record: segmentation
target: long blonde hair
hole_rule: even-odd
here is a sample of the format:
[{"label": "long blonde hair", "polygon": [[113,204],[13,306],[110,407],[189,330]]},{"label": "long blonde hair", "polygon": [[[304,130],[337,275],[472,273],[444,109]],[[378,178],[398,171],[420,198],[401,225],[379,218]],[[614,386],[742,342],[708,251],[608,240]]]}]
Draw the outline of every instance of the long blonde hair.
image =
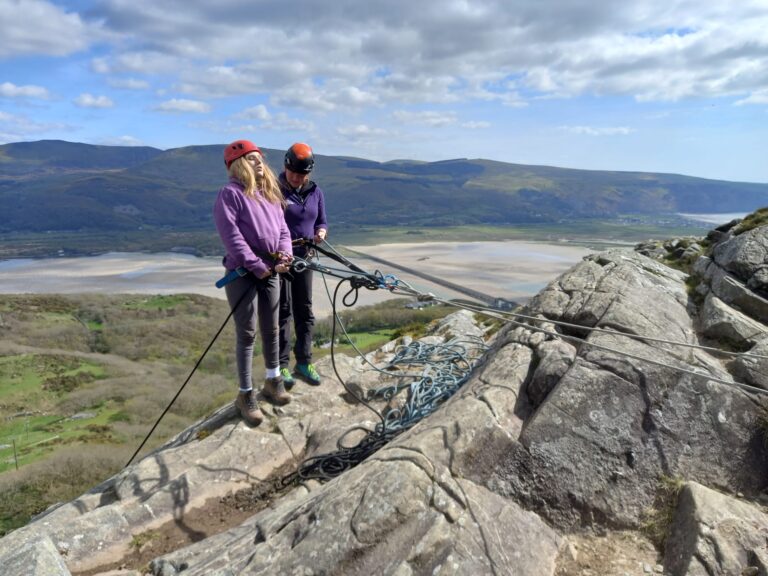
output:
[{"label": "long blonde hair", "polygon": [[257,176],[252,167],[243,156],[232,162],[228,169],[229,176],[238,179],[243,186],[245,195],[258,201],[261,196],[270,203],[279,203],[284,206],[285,202],[277,178],[266,162],[263,156],[260,155],[261,162],[263,169],[263,176]]}]

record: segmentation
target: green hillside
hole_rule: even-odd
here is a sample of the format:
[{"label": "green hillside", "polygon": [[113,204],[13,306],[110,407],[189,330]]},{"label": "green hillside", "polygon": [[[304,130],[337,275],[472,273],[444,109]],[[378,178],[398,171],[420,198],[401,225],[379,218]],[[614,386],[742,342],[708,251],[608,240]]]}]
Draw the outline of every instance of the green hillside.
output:
[{"label": "green hillside", "polygon": [[[656,215],[680,212],[747,212],[768,204],[768,184],[727,182],[670,174],[576,170],[544,166],[530,166],[485,160],[460,159],[437,162],[394,161],[382,163],[357,158],[318,156],[314,177],[323,187],[335,227],[384,226],[425,227],[549,223],[590,218],[611,219],[623,214]],[[184,231],[212,231],[211,207],[218,189],[227,180],[222,159],[222,146],[191,146],[163,151],[151,148],[99,146],[57,141],[43,141],[0,145],[0,200],[5,208],[0,214],[0,235],[47,232]],[[279,169],[283,151],[265,150],[269,163]]]}]

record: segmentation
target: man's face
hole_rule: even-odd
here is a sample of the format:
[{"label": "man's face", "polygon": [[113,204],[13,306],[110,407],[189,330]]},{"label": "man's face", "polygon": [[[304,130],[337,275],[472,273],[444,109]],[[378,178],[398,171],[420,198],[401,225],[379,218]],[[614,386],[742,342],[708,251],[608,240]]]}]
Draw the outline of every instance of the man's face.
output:
[{"label": "man's face", "polygon": [[285,173],[286,180],[290,186],[297,189],[303,186],[309,179],[309,174],[298,173],[286,168]]}]

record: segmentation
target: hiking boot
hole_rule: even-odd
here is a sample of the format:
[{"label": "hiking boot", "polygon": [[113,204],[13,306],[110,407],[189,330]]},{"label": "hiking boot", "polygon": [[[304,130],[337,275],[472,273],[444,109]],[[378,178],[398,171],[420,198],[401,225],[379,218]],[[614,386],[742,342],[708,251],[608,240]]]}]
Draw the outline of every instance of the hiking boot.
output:
[{"label": "hiking boot", "polygon": [[310,364],[296,364],[294,374],[306,382],[311,385],[316,386],[321,384],[321,380],[319,375],[313,364],[309,363]]},{"label": "hiking boot", "polygon": [[256,397],[256,393],[252,390],[245,392],[239,392],[235,402],[236,407],[239,411],[243,419],[249,424],[253,426],[257,426],[263,421],[264,416],[259,407]]},{"label": "hiking boot", "polygon": [[266,378],[262,393],[267,400],[274,404],[282,406],[288,404],[291,400],[291,396],[286,392],[284,382],[282,376],[278,376],[274,378]]},{"label": "hiking boot", "polygon": [[295,380],[289,368],[284,367],[280,369],[280,375],[282,376],[284,385],[286,390],[290,390],[295,384]]}]

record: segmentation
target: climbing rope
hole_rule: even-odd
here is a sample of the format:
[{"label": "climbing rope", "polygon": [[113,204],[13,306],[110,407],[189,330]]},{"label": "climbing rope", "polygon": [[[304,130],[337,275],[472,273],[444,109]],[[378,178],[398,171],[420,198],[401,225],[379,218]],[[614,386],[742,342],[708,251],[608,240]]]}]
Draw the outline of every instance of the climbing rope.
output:
[{"label": "climbing rope", "polygon": [[133,461],[149,439],[163,418],[167,413],[180,395],[195,373],[209,351],[224,329],[237,308],[249,291],[245,291],[226,317],[222,324],[198,359],[190,373],[177,392],[160,415],[139,446],[123,468],[127,468]]},{"label": "climbing rope", "polygon": [[[348,392],[377,413],[381,420],[372,430],[359,426],[351,428],[337,441],[337,451],[312,457],[303,461],[297,470],[283,479],[285,485],[309,479],[329,480],[354,467],[403,432],[409,429],[434,412],[460,389],[468,379],[476,362],[487,349],[482,339],[452,340],[446,343],[429,345],[418,341],[398,348],[394,357],[385,367],[389,369],[408,368],[423,366],[422,376],[407,383],[370,390],[368,394],[369,398],[382,398],[392,402],[400,390],[408,390],[407,397],[400,405],[392,405],[382,413],[377,411],[352,391],[336,371],[336,375]],[[358,429],[365,434],[355,446],[343,446],[344,437]],[[402,374],[389,374],[389,376],[403,378]]]},{"label": "climbing rope", "polygon": [[[503,320],[512,325],[583,345],[591,346],[591,347],[655,365],[729,386],[737,386],[756,393],[768,394],[767,390],[736,381],[731,381],[719,378],[710,374],[691,370],[685,368],[642,356],[593,342],[580,337],[563,334],[509,319],[517,315],[513,313],[505,313],[501,311],[494,311],[482,305],[473,305],[465,301],[460,303],[453,300],[434,299],[440,302]],[[658,341],[661,339],[653,339],[625,333],[598,329],[598,331],[605,332],[620,336]],[[529,319],[547,323],[559,324],[546,319],[527,317]],[[687,346],[693,346],[689,344],[672,341],[666,343]],[[591,327],[579,326],[584,330],[590,331]],[[766,356],[752,355],[758,358],[763,358]]]},{"label": "climbing rope", "polygon": [[[525,329],[616,354],[728,386],[736,386],[755,393],[768,394],[767,390],[736,381],[731,381],[589,341],[585,338],[564,334],[536,326],[529,323],[544,323],[565,328],[701,350],[711,353],[743,358],[768,359],[766,355],[747,352],[734,352],[708,346],[531,316],[516,312],[508,312],[463,299],[447,299],[419,291],[392,274],[368,273],[344,257],[326,240],[322,247],[309,240],[300,240],[315,252],[315,257],[293,259],[292,272],[301,273],[308,269],[321,273],[332,307],[331,361],[335,375],[349,394],[377,415],[380,421],[372,431],[356,426],[367,433],[354,447],[343,447],[339,439],[337,452],[308,459],[300,467],[298,471],[284,479],[285,483],[308,478],[330,478],[360,462],[395,436],[430,414],[464,383],[485,346],[480,339],[471,351],[467,351],[459,341],[443,344],[443,350],[423,350],[418,342],[399,349],[393,361],[384,368],[374,366],[355,345],[344,327],[337,311],[338,290],[347,281],[350,288],[341,301],[348,308],[357,302],[360,287],[372,290],[384,289],[393,293],[413,297],[420,301],[433,301],[485,315]],[[400,384],[369,391],[369,399],[381,398],[390,401],[402,390],[409,389],[408,399],[402,407],[391,409],[384,414],[377,410],[341,378],[335,362],[334,344],[337,323],[359,356],[375,370],[390,377],[401,378],[418,378],[409,384]],[[125,466],[131,464],[186,386],[223,330],[240,302],[238,301],[199,358],[187,378],[161,414]],[[426,367],[420,377],[408,372],[392,373],[390,369],[402,366],[414,367],[418,365]],[[318,252],[344,265],[345,269],[320,265]],[[331,298],[326,279],[327,275],[341,279]],[[233,275],[219,281],[218,285],[234,279]]]},{"label": "climbing rope", "polygon": [[[326,480],[338,475],[359,463],[400,433],[408,429],[433,412],[463,384],[474,366],[463,351],[457,355],[457,341],[444,344],[443,354],[435,354],[435,349],[425,349],[426,345],[416,342],[398,349],[394,359],[383,368],[375,367],[354,344],[345,329],[336,309],[337,292],[346,278],[337,285],[332,298],[333,322],[331,345],[331,359],[335,375],[349,393],[377,415],[381,420],[372,431],[358,425],[347,432],[361,430],[366,433],[356,445],[349,447],[342,446],[343,436],[337,443],[337,451],[309,458],[302,463],[297,471],[282,480],[286,484],[311,478]],[[389,274],[383,286],[392,292],[413,297],[421,301],[433,301],[485,315],[525,329],[666,368],[729,386],[737,386],[750,391],[764,394],[768,391],[740,382],[727,380],[614,348],[518,321],[540,322],[562,327],[690,348],[737,357],[767,358],[763,355],[726,351],[717,348],[607,329],[530,316],[516,312],[507,312],[465,300],[440,298],[431,293],[420,292],[407,283]],[[379,412],[348,386],[338,372],[334,353],[335,329],[337,322],[358,354],[376,370],[391,377],[404,378],[403,373],[391,372],[392,368],[426,366],[420,379],[410,383],[388,386],[368,391],[368,399],[382,399],[391,402],[400,391],[408,390],[407,400],[402,405],[390,408],[384,413]],[[448,363],[437,361],[436,356],[442,356]],[[479,340],[479,349],[485,351],[485,345]],[[373,277],[383,278],[378,271]],[[459,371],[458,363],[464,364]]]}]

